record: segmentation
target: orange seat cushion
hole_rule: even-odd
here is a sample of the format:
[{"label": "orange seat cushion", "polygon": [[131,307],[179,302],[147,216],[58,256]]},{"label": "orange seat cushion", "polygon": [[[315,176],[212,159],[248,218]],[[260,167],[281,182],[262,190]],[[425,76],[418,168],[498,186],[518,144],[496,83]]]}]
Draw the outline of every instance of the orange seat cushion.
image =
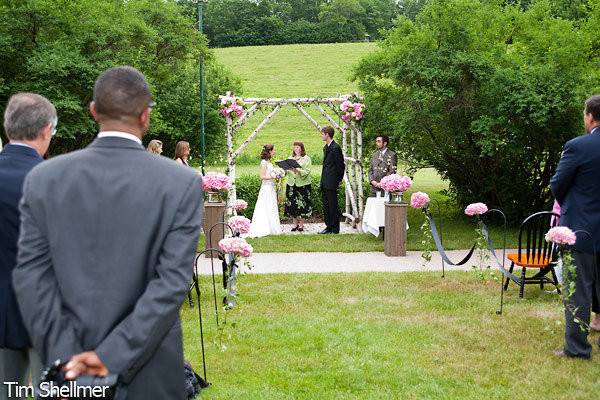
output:
[{"label": "orange seat cushion", "polygon": [[536,254],[530,254],[529,260],[523,252],[520,259],[518,253],[507,253],[507,258],[515,264],[519,266],[531,268],[543,268],[549,265],[552,260],[548,257],[544,257],[542,260],[542,257]]}]

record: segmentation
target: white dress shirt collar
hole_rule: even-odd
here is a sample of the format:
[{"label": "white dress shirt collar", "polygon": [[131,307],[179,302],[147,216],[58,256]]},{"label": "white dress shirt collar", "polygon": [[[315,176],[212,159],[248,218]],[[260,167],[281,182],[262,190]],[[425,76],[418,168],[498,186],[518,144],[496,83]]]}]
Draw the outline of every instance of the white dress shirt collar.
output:
[{"label": "white dress shirt collar", "polygon": [[108,137],[118,137],[128,139],[136,142],[141,145],[142,145],[142,143],[141,139],[134,135],[130,133],[118,131],[103,131],[98,133],[97,137],[99,138]]}]

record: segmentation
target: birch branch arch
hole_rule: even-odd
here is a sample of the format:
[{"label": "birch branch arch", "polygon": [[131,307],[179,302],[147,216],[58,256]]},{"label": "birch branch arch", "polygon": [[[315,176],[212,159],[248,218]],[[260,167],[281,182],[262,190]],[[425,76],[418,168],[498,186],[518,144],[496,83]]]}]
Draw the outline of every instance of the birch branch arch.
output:
[{"label": "birch branch arch", "polygon": [[[362,225],[357,222],[362,220],[364,209],[363,186],[362,149],[362,131],[359,125],[352,122],[336,123],[339,116],[338,112],[340,104],[349,98],[363,100],[357,94],[326,98],[242,98],[244,112],[236,121],[229,114],[226,118],[227,126],[226,130],[228,175],[232,183],[232,187],[229,193],[228,202],[230,206],[236,199],[236,160],[246,148],[257,136],[269,121],[285,106],[295,107],[319,132],[322,126],[308,113],[307,108],[313,106],[325,119],[332,126],[342,134],[341,146],[346,166],[344,175],[345,197],[345,213],[346,221],[351,223],[360,230]],[[246,124],[259,109],[271,110],[239,147],[234,148],[234,136],[237,130]],[[228,93],[224,96],[219,98],[230,97],[232,93]]]}]

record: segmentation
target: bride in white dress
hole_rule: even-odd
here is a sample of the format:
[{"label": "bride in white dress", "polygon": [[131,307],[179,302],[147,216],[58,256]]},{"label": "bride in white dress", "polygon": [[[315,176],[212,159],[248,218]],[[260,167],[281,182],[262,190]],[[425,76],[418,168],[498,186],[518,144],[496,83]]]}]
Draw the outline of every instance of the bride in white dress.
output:
[{"label": "bride in white dress", "polygon": [[260,175],[262,182],[255,207],[249,232],[247,237],[260,237],[281,234],[281,229],[277,199],[276,186],[276,179],[273,165],[270,161],[275,153],[273,144],[268,144],[263,147],[261,154]]}]

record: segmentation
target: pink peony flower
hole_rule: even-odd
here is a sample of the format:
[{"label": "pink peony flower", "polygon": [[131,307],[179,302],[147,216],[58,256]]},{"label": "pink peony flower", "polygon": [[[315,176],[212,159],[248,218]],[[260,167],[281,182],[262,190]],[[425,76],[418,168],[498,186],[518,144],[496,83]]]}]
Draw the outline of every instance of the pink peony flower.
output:
[{"label": "pink peony flower", "polygon": [[217,191],[226,190],[230,189],[231,185],[230,179],[227,175],[220,173],[210,172],[205,176],[203,178],[203,189],[206,191]]},{"label": "pink peony flower", "polygon": [[347,111],[349,107],[353,106],[352,105],[352,102],[348,101],[350,100],[345,100],[345,101],[341,103],[340,107],[341,111]]},{"label": "pink peony flower", "polygon": [[465,214],[469,216],[480,215],[485,214],[488,210],[488,208],[486,204],[482,203],[475,203],[468,205],[465,209]]},{"label": "pink peony flower", "polygon": [[409,189],[412,185],[412,180],[407,176],[401,176],[397,174],[391,174],[381,179],[380,184],[382,189],[387,192],[404,192]]},{"label": "pink peony flower", "polygon": [[248,233],[250,228],[251,222],[248,218],[241,216],[234,216],[229,219],[228,223],[234,231],[235,232],[242,234],[244,234]]},{"label": "pink peony flower", "polygon": [[218,245],[221,250],[226,253],[233,253],[240,256],[244,257],[248,257],[252,255],[253,249],[251,245],[247,243],[245,239],[237,237],[228,237],[230,238],[225,238],[219,241]]},{"label": "pink peony flower", "polygon": [[420,192],[416,192],[411,195],[411,199],[410,203],[411,207],[415,208],[416,209],[421,209],[425,206],[430,202],[430,198],[429,197],[426,193]]},{"label": "pink peony flower", "polygon": [[232,208],[237,211],[246,209],[248,205],[249,204],[245,201],[241,199],[238,199],[232,204]]},{"label": "pink peony flower", "polygon": [[576,234],[572,230],[567,227],[561,226],[552,228],[546,233],[545,238],[547,242],[552,242],[557,244],[566,245],[574,245],[576,241]]}]

